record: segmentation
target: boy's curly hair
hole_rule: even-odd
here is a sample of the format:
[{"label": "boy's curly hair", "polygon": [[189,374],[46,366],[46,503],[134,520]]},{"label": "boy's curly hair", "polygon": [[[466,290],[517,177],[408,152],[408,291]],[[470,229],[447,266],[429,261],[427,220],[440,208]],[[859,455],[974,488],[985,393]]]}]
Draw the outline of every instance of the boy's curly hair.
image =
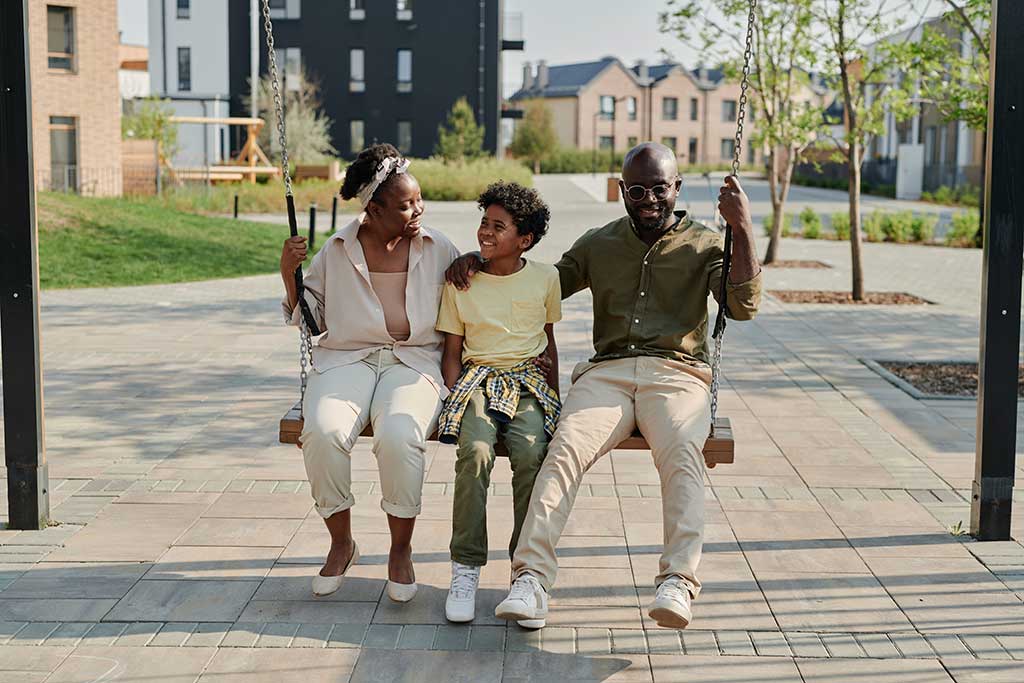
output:
[{"label": "boy's curly hair", "polygon": [[537,191],[514,182],[497,181],[488,186],[478,198],[478,205],[481,210],[485,210],[492,205],[499,205],[510,214],[516,226],[519,235],[533,234],[533,240],[528,250],[537,244],[547,232],[550,218],[550,210]]}]

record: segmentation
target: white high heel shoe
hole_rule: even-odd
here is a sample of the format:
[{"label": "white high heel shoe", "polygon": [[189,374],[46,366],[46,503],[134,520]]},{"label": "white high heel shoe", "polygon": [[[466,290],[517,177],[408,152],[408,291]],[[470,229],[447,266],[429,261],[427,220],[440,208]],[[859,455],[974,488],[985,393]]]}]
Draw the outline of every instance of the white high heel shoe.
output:
[{"label": "white high heel shoe", "polygon": [[411,601],[417,593],[418,589],[417,583],[405,584],[395,582],[388,580],[386,584],[386,591],[389,598],[396,602],[403,603]]},{"label": "white high heel shoe", "polygon": [[336,576],[323,576],[318,574],[312,578],[312,591],[315,596],[324,596],[329,595],[338,590],[341,586],[348,570],[358,561],[359,557],[358,547],[353,542],[353,551],[349,561],[342,573]]}]

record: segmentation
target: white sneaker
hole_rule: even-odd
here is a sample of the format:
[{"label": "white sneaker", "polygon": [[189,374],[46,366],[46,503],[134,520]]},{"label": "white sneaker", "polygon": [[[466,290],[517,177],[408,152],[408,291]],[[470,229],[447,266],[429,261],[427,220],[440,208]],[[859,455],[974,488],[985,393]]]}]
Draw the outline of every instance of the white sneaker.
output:
[{"label": "white sneaker", "polygon": [[687,627],[692,618],[691,605],[691,596],[688,583],[680,577],[674,576],[664,581],[658,588],[655,599],[648,610],[649,616],[656,621],[657,625],[664,628],[683,629]]},{"label": "white sneaker", "polygon": [[479,567],[469,566],[453,561],[451,584],[445,604],[446,617],[448,621],[459,623],[470,622],[475,618],[475,599],[481,571]]},{"label": "white sneaker", "polygon": [[512,585],[508,597],[495,608],[495,617],[520,622],[529,622],[523,626],[530,628],[540,628],[544,626],[548,609],[548,595],[537,579],[531,574],[526,573],[516,579]]}]

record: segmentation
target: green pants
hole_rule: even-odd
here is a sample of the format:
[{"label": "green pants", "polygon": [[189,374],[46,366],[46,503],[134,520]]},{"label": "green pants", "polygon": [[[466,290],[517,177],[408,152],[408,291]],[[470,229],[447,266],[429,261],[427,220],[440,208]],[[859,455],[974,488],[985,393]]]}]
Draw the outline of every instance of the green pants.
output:
[{"label": "green pants", "polygon": [[486,413],[486,399],[482,388],[472,394],[461,421],[457,454],[453,514],[453,530],[450,550],[453,561],[472,566],[486,565],[488,553],[486,513],[487,494],[495,456],[495,444],[500,438],[508,450],[512,474],[514,525],[509,547],[510,557],[514,551],[529,504],[534,482],[547,450],[548,438],[544,429],[544,412],[538,401],[525,391],[521,394],[515,416],[511,422],[503,424]]}]

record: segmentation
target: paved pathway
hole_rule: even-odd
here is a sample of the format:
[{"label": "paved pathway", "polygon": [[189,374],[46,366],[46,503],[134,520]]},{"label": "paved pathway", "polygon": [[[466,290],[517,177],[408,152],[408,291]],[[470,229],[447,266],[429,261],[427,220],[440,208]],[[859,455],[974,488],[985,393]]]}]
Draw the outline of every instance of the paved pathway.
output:
[{"label": "paved pathway", "polygon": [[[1024,680],[1024,548],[1017,542],[978,544],[947,529],[968,519],[974,443],[974,401],[917,401],[873,373],[859,359],[977,358],[980,255],[977,251],[866,244],[868,288],[911,291],[936,305],[898,308],[782,305],[769,297],[757,321],[729,326],[723,410],[733,419],[739,442],[736,463],[710,471],[702,593],[691,628],[681,633],[657,629],[644,615],[661,543],[659,487],[653,466],[642,453],[617,452],[591,470],[559,550],[562,569],[547,629],[530,633],[488,617],[506,587],[511,475],[503,461],[496,469],[490,524],[491,561],[484,573],[478,621],[470,627],[445,624],[443,603],[448,576],[453,450],[433,445],[414,550],[421,594],[408,606],[397,607],[382,596],[388,545],[374,464],[366,443],[356,449],[354,526],[363,557],[341,592],[314,600],[307,587],[326,547],[326,533],[311,506],[299,451],[276,443],[276,421],[296,397],[296,335],[279,324],[276,276],[144,288],[47,292],[43,301],[45,390],[53,517],[62,524],[40,532],[0,531],[0,681],[528,681],[645,681],[966,682]],[[585,229],[616,216],[616,207],[597,203],[577,184],[553,177],[539,182],[555,213],[554,231],[536,248],[536,258],[551,261]],[[767,272],[768,288],[847,287],[847,244],[787,240],[783,257],[819,259],[834,266],[831,270]],[[565,371],[590,351],[590,299],[576,296],[557,332]],[[447,231],[463,249],[471,247],[478,213],[470,204],[437,204],[429,206],[430,223]]]}]

